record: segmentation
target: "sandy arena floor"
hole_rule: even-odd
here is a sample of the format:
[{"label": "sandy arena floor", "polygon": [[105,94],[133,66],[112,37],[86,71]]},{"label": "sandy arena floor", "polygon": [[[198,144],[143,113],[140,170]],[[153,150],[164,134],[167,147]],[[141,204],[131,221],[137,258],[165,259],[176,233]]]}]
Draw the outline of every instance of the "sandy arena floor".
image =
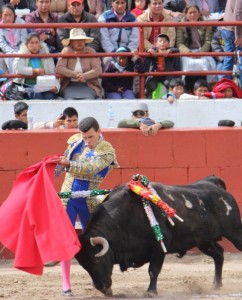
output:
[{"label": "sandy arena floor", "polygon": [[[225,259],[223,275],[223,287],[218,291],[214,291],[210,289],[212,284],[214,267],[212,260],[204,255],[190,253],[182,259],[178,259],[173,255],[167,255],[162,271],[160,274],[158,284],[158,294],[157,299],[167,300],[206,299],[218,299],[223,300],[242,299],[242,253],[236,254],[225,253]],[[0,260],[0,299],[18,299],[23,300],[28,299],[35,300],[43,299],[50,300],[65,299],[61,294],[61,271],[59,266],[45,268],[43,276],[38,276],[30,275],[21,271],[14,269],[12,260]],[[149,278],[147,268],[148,270],[148,264],[137,270],[130,269],[128,272],[121,273],[117,265],[115,266],[113,274],[113,288],[114,297],[108,299],[144,299],[144,293],[148,286]],[[73,259],[72,266],[72,288],[75,296],[70,299],[105,299],[103,295],[92,287],[92,283],[89,276],[77,262]]]}]

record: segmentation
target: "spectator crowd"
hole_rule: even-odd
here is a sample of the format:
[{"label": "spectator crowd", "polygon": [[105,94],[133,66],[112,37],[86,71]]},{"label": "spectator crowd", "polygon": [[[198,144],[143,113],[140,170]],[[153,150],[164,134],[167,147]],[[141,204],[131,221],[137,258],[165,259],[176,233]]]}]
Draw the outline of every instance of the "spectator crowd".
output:
[{"label": "spectator crowd", "polygon": [[[163,72],[157,76],[145,76],[145,98],[150,99],[166,99],[171,103],[178,99],[190,99],[193,95],[195,99],[214,98],[219,95],[213,92],[213,88],[216,83],[216,91],[220,82],[224,85],[224,78],[229,79],[226,84],[238,84],[239,90],[242,85],[241,59],[240,52],[242,48],[242,28],[238,26],[221,26],[221,20],[228,21],[240,21],[242,16],[242,4],[240,0],[135,0],[131,3],[124,0],[58,0],[58,6],[54,0],[37,0],[34,6],[33,1],[21,0],[3,0],[1,4],[1,24],[49,24],[49,28],[16,28],[6,27],[0,28],[0,52],[8,54],[30,54],[27,58],[18,57],[0,58],[0,68],[4,74],[10,74],[23,75],[2,82],[1,93],[2,100],[8,100],[6,90],[24,88],[23,99],[51,100],[58,99],[72,99],[76,100],[87,99],[134,99],[139,98],[139,77],[124,77],[124,72]],[[74,25],[81,23],[99,23],[146,22],[155,22],[155,26],[144,27],[144,46],[145,56],[140,56],[139,50],[140,40],[138,27],[106,27],[104,23],[102,28],[81,28]],[[226,74],[187,76],[166,76],[164,72],[168,72],[213,71],[231,71],[231,75]],[[199,22],[200,26],[163,26],[164,22]],[[200,56],[198,52],[234,52],[235,56]],[[198,95],[194,94],[194,89],[202,79],[206,88],[206,96],[203,92]],[[59,58],[45,57],[35,57],[36,54],[48,54],[50,53],[60,53],[64,56]],[[70,28],[63,27],[53,28],[50,23],[71,23]],[[219,23],[217,27],[204,26],[205,20],[215,20]],[[179,83],[181,93],[174,93],[174,80]],[[108,54],[102,57],[90,57],[97,52]],[[185,56],[170,56],[170,53],[181,53]],[[101,78],[102,73],[109,73],[111,76]],[[236,93],[232,96],[240,98],[240,94]],[[14,91],[11,97],[14,101]]]}]

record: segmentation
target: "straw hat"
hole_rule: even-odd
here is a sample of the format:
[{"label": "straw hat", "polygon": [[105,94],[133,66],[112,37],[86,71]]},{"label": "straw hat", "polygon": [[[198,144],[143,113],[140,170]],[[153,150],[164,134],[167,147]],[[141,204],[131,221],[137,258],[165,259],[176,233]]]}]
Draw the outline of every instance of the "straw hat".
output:
[{"label": "straw hat", "polygon": [[93,38],[89,37],[86,36],[86,34],[83,29],[79,28],[75,28],[71,29],[69,34],[69,38],[65,39],[62,40],[63,47],[64,46],[68,46],[71,40],[85,40],[85,43],[91,43],[93,40]]}]

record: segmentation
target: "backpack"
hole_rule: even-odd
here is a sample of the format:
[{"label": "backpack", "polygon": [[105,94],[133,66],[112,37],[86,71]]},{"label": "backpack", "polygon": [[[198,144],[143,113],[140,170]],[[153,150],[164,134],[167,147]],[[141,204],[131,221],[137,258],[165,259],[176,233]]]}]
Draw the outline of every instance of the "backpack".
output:
[{"label": "backpack", "polygon": [[7,80],[1,87],[0,92],[0,96],[1,100],[17,100],[15,101],[21,100],[28,99],[28,96],[25,89],[24,85],[23,85],[13,82],[13,80]]}]

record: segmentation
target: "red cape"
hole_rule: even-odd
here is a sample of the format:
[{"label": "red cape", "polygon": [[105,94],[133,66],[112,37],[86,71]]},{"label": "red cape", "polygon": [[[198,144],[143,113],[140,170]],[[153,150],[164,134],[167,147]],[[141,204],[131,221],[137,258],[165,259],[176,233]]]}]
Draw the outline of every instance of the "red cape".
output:
[{"label": "red cape", "polygon": [[59,261],[73,258],[76,253],[80,250],[81,246],[75,231],[53,185],[54,177],[55,163],[50,162],[54,157],[45,159],[41,162],[26,169],[19,175],[8,197],[0,208],[0,242],[10,250],[15,253],[14,267],[33,274],[40,275],[43,273],[44,263],[50,261]]}]

